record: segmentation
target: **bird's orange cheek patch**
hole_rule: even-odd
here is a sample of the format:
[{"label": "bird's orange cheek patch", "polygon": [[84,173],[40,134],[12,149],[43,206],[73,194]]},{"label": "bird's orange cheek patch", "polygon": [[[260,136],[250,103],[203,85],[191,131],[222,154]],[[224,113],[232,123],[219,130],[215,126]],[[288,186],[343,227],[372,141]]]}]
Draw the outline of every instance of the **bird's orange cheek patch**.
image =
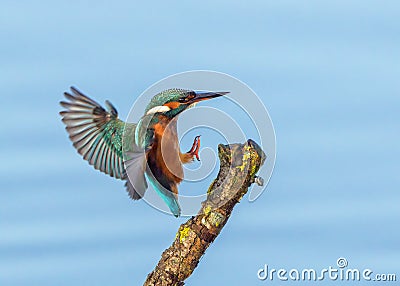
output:
[{"label": "bird's orange cheek patch", "polygon": [[163,105],[166,106],[170,108],[172,110],[177,108],[181,105],[180,104],[179,102],[169,102]]}]

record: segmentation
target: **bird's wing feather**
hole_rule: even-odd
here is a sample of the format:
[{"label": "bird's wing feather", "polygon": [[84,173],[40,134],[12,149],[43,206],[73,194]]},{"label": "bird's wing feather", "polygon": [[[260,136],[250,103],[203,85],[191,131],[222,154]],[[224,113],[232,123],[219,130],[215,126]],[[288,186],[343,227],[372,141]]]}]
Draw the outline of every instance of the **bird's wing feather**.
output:
[{"label": "bird's wing feather", "polygon": [[127,178],[126,187],[130,197],[135,200],[137,200],[143,197],[146,190],[148,186],[145,177],[146,159],[146,155],[144,151],[140,152],[127,152],[126,157],[125,165]]},{"label": "bird's wing feather", "polygon": [[[96,169],[118,179],[126,180],[126,188],[130,197],[136,200],[142,198],[147,188],[143,167],[145,162],[144,152],[135,145],[134,138],[136,124],[126,123],[118,119],[118,113],[115,107],[108,101],[106,101],[107,111],[99,104],[75,88],[71,86],[71,93],[67,92],[64,94],[67,100],[60,103],[66,110],[60,112],[70,138],[78,152]],[[125,129],[125,134],[132,134],[132,136],[124,139],[129,139],[125,145],[129,145],[123,151],[123,145],[124,127]],[[126,150],[129,158],[124,157],[124,151]],[[128,179],[127,172],[130,174]]]},{"label": "bird's wing feather", "polygon": [[85,95],[75,88],[71,86],[71,93],[65,92],[64,94],[67,100],[59,103],[65,108],[60,114],[65,125],[70,138],[78,152],[86,160],[97,169],[113,177],[120,179],[124,179],[125,175],[123,160],[122,139],[125,126],[125,123],[118,118],[118,114],[116,110],[110,102],[106,101],[108,112],[99,104]]}]

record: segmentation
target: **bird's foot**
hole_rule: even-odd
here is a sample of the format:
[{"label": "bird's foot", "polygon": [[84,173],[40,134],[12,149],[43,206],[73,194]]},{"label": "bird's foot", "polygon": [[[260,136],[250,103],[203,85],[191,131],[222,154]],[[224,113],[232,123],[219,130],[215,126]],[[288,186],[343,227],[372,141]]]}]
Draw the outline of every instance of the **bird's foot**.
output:
[{"label": "bird's foot", "polygon": [[199,155],[198,153],[200,149],[200,135],[199,135],[195,137],[193,144],[191,148],[187,153],[191,155],[192,157],[196,157],[197,160],[200,161]]}]

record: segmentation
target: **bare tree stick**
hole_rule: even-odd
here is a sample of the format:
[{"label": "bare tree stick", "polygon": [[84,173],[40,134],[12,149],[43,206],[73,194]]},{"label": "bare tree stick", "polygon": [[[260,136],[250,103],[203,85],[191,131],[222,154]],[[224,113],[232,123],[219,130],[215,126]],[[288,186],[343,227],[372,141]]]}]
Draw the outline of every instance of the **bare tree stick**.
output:
[{"label": "bare tree stick", "polygon": [[199,213],[180,226],[175,239],[170,247],[163,252],[161,258],[156,267],[148,276],[144,284],[145,286],[152,285],[184,285],[183,281],[189,277],[197,266],[200,259],[210,245],[219,234],[229,218],[234,207],[248,191],[248,187],[254,182],[255,176],[265,159],[265,154],[257,144],[252,140],[248,140],[245,144],[219,145],[218,148],[220,163],[220,169],[218,175],[209,188],[207,198],[203,203]]}]

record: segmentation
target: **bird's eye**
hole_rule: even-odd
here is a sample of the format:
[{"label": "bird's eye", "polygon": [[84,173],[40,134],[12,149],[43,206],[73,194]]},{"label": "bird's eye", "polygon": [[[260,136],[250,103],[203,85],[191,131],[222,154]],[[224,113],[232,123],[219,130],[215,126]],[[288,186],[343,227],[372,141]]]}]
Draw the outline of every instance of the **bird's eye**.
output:
[{"label": "bird's eye", "polygon": [[183,103],[187,102],[187,98],[180,98],[178,101],[178,102]]}]

